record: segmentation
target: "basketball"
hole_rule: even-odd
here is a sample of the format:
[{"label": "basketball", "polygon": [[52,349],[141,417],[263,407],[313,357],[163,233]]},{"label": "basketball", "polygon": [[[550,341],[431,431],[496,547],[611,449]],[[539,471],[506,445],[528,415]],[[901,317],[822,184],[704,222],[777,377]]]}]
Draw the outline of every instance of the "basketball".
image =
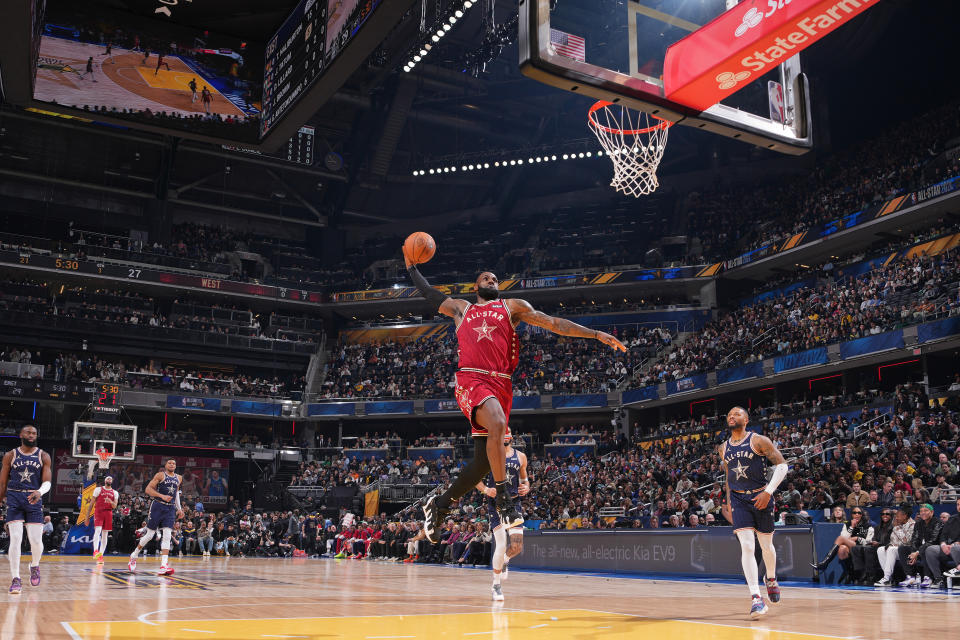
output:
[{"label": "basketball", "polygon": [[404,253],[411,262],[415,264],[422,264],[428,262],[433,256],[436,250],[436,244],[432,236],[424,232],[414,232],[407,237],[403,245],[403,249]]}]

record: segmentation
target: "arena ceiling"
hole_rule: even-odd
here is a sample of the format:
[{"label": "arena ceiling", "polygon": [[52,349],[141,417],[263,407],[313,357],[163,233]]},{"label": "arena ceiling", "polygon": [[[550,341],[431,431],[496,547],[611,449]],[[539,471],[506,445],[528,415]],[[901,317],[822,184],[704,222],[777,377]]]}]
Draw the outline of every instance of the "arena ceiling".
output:
[{"label": "arena ceiling", "polygon": [[[254,210],[328,224],[367,224],[482,207],[509,211],[518,199],[603,187],[610,177],[607,162],[567,163],[436,177],[411,175],[414,170],[458,162],[458,158],[555,150],[566,144],[593,144],[584,117],[591,100],[538,84],[518,74],[515,38],[477,74],[463,62],[478,51],[490,20],[482,0],[413,74],[400,71],[412,47],[421,40],[419,11],[411,12],[340,92],[307,122],[318,130],[313,167],[292,166],[189,142],[177,144],[158,136],[64,123],[52,128],[8,113],[0,143],[0,167],[10,179],[18,172],[36,172],[46,177],[185,199],[220,207]],[[813,52],[807,65],[819,73],[814,82],[821,148],[828,147],[838,131],[860,136],[876,133],[869,123],[902,116],[902,105],[919,102],[918,96],[888,91],[875,60],[900,57],[913,45],[935,51],[946,46],[924,29],[948,29],[953,21],[932,19],[950,6],[942,1],[919,7],[905,0],[888,0]],[[197,0],[174,7],[172,18],[183,24],[265,42],[295,4],[294,0],[266,3],[249,0]],[[661,173],[669,187],[671,174],[714,171],[727,165],[764,165],[781,159],[740,143],[692,131],[672,132]],[[505,24],[516,14],[516,0],[492,0],[493,23]],[[106,4],[140,12],[154,11],[154,0],[107,0]],[[343,168],[331,171],[324,165],[325,156],[332,152],[343,158]],[[52,152],[69,146],[73,162],[50,162]],[[863,108],[863,98],[850,99],[851,87],[857,97],[872,89],[870,108]],[[901,38],[894,47],[889,38],[894,27]],[[810,159],[796,159],[794,167],[803,167]],[[930,89],[924,99],[937,100],[936,92]]]}]

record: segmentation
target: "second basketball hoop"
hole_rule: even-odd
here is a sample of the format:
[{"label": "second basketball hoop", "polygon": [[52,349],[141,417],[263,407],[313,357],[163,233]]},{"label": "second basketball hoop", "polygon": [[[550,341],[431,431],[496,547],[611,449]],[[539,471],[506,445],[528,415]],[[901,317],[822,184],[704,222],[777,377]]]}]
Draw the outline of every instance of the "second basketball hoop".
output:
[{"label": "second basketball hoop", "polygon": [[610,184],[619,192],[636,197],[652,193],[659,185],[656,173],[664,152],[671,122],[643,112],[632,110],[625,106],[599,100],[588,110],[588,123],[594,133],[613,163],[614,175]]}]

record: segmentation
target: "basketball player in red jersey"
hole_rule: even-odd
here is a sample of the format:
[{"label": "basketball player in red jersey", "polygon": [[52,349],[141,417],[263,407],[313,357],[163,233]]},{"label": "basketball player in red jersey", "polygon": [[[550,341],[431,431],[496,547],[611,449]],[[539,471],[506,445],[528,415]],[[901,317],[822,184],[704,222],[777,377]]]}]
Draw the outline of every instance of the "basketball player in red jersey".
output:
[{"label": "basketball player in red jersey", "polygon": [[455,394],[459,406],[471,424],[471,434],[476,439],[474,457],[463,469],[452,485],[443,494],[429,498],[424,508],[425,518],[424,531],[428,540],[435,543],[439,538],[439,528],[454,501],[466,494],[488,473],[492,473],[496,490],[496,511],[505,530],[522,525],[523,520],[515,506],[506,479],[504,440],[511,438],[508,422],[513,397],[511,376],[519,361],[519,340],[514,328],[522,321],[564,336],[596,339],[617,350],[626,351],[626,347],[612,335],[585,327],[565,319],[550,316],[536,310],[526,301],[518,298],[500,299],[497,276],[489,271],[480,273],[476,281],[477,299],[475,303],[449,297],[429,285],[416,266],[404,253],[406,264],[414,284],[422,295],[442,313],[454,319],[459,348],[459,358]]},{"label": "basketball player in red jersey", "polygon": [[112,487],[113,477],[108,475],[104,480],[104,486],[94,489],[94,524],[95,528],[93,540],[93,555],[98,564],[104,564],[103,555],[107,547],[109,535],[112,530],[113,511],[117,507],[119,495]]}]

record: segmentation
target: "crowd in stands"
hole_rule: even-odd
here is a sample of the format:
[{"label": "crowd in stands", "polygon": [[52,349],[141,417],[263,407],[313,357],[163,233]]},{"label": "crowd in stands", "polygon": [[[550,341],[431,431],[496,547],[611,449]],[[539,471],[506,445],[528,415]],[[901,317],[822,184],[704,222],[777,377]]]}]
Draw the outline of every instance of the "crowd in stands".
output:
[{"label": "crowd in stands", "polygon": [[[520,331],[521,347],[520,362],[514,376],[514,395],[598,393],[613,391],[642,361],[670,343],[673,339],[668,331],[659,327],[619,326],[605,328],[629,347],[626,353],[617,353],[596,340],[568,338],[530,328]],[[436,337],[400,342],[340,344],[334,352],[323,386],[324,398],[365,398],[370,397],[413,398],[452,398],[455,381],[457,351],[455,338],[448,332]]]},{"label": "crowd in stands", "polygon": [[[960,424],[958,408],[931,404],[920,385],[907,385],[895,391],[893,411],[882,415],[864,406],[857,417],[786,418],[774,411],[765,418],[764,431],[787,456],[792,468],[774,498],[778,523],[783,524],[786,513],[839,509],[843,517],[862,506],[915,510],[926,502],[953,503],[960,485],[960,450],[957,446]],[[619,527],[692,527],[725,524],[720,511],[723,500],[721,466],[716,447],[726,436],[726,429],[697,438],[674,438],[621,440],[613,453],[556,459],[528,451],[531,493],[521,500],[526,518],[542,528],[599,529]],[[355,461],[342,457],[321,462],[305,463],[292,484],[313,486],[358,485],[375,481],[433,485],[447,483],[458,465],[448,458],[428,463],[395,459]],[[380,516],[363,523],[329,525],[336,534],[325,553],[361,558],[367,557],[424,562],[470,562],[471,555],[464,556],[464,547],[453,549],[420,543],[384,554],[366,544],[400,528],[409,533],[404,542],[416,537],[417,526],[402,521],[416,517],[409,511],[391,519]],[[484,497],[475,491],[462,498],[445,529],[444,537],[460,542],[468,534],[482,535],[489,515]],[[324,554],[323,546],[312,550]]]},{"label": "crowd in stands", "polygon": [[0,282],[0,310],[20,311],[57,317],[99,321],[105,323],[158,328],[188,329],[197,332],[240,336],[265,340],[292,341],[308,343],[321,342],[322,329],[293,332],[270,327],[261,327],[259,320],[253,312],[239,309],[235,306],[227,307],[207,303],[203,306],[175,299],[171,305],[131,291],[86,287],[62,287],[56,295],[49,293],[48,283],[22,279]]},{"label": "crowd in stands", "polygon": [[28,370],[25,377],[71,383],[88,382],[117,382],[130,389],[156,389],[187,394],[283,398],[302,393],[305,380],[303,374],[286,372],[256,373],[238,371],[235,367],[228,370],[202,365],[174,366],[153,360],[112,357],[85,352],[81,353],[61,352],[50,354],[24,347],[11,346],[0,351],[0,362],[42,365]]},{"label": "crowd in stands", "polygon": [[809,175],[802,178],[790,177],[771,182],[702,192],[688,205],[688,236],[699,239],[702,248],[699,255],[691,256],[693,263],[727,259],[771,242],[775,243],[818,225],[837,220],[880,201],[960,174],[960,157],[938,161],[945,144],[960,135],[960,120],[957,116],[958,103],[951,102],[884,131],[879,135],[820,161]]},{"label": "crowd in stands", "polygon": [[935,256],[917,256],[899,259],[855,277],[823,278],[815,286],[802,287],[787,294],[727,312],[689,339],[661,358],[636,378],[637,386],[643,386],[778,355],[783,355],[829,344],[868,336],[905,326],[959,313],[960,250],[954,249]]},{"label": "crowd in stands", "polygon": [[[960,174],[960,154],[944,154],[946,143],[960,134],[955,101],[883,132],[880,136],[820,160],[809,175],[732,188],[723,187],[694,193],[688,203],[687,235],[691,240],[688,256],[669,255],[674,245],[658,247],[658,256],[649,257],[650,240],[667,235],[674,205],[667,195],[637,206],[597,205],[596,210],[566,207],[539,215],[514,217],[507,228],[496,220],[470,219],[433,232],[443,250],[431,261],[428,276],[437,282],[471,281],[479,269],[491,269],[504,277],[531,277],[564,271],[576,272],[670,262],[696,264],[733,258],[748,250],[782,240],[826,222],[835,221],[878,201]],[[229,277],[309,290],[348,291],[389,287],[396,283],[409,283],[398,250],[403,237],[383,233],[351,245],[339,262],[332,264],[306,242],[239,233],[221,227],[187,224],[175,225],[170,246],[111,237],[106,243],[110,247],[139,252],[148,264],[158,255],[199,261],[193,268],[215,267],[227,269]],[[116,109],[108,112],[119,117],[165,119],[184,127],[257,127],[256,122],[221,122],[221,116],[182,116],[170,113],[132,112]],[[243,264],[223,255],[236,249],[260,254],[271,263],[272,272],[243,273]],[[72,255],[83,258],[92,245],[104,243],[89,231],[71,236],[87,244],[74,246]]]}]

